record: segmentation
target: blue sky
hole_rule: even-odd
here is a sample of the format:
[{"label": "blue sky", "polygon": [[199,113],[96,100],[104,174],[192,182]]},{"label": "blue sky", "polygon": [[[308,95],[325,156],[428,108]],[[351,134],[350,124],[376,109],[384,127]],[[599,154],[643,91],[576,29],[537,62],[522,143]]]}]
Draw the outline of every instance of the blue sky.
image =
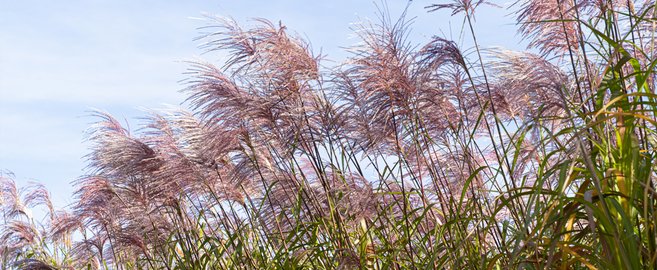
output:
[{"label": "blue sky", "polygon": [[[358,42],[350,30],[352,23],[362,20],[375,19],[378,1],[239,1],[217,0],[211,1],[135,0],[70,0],[64,1],[0,0],[0,169],[13,172],[19,182],[37,181],[47,185],[56,205],[60,207],[72,202],[72,182],[84,173],[84,158],[89,146],[84,140],[85,131],[94,120],[88,113],[94,108],[101,109],[129,122],[133,130],[137,124],[136,119],[148,109],[164,108],[167,104],[179,106],[185,97],[179,92],[187,65],[183,61],[201,58],[221,65],[222,56],[218,54],[201,55],[200,42],[192,40],[200,34],[198,28],[208,24],[201,14],[229,16],[247,25],[249,18],[259,17],[281,22],[311,42],[315,52],[325,54],[329,60],[340,62],[347,55],[343,48]],[[448,11],[427,13],[423,7],[440,1],[416,1],[409,2],[408,17],[415,17],[411,42],[424,43],[434,34],[453,39],[466,48],[471,44],[468,38],[459,38],[462,16],[451,17]],[[479,41],[485,47],[500,46],[519,49],[519,39],[508,10],[485,6],[477,14],[476,29]],[[393,18],[401,12],[408,2],[390,0],[388,6]],[[501,7],[509,4],[497,1]]]}]

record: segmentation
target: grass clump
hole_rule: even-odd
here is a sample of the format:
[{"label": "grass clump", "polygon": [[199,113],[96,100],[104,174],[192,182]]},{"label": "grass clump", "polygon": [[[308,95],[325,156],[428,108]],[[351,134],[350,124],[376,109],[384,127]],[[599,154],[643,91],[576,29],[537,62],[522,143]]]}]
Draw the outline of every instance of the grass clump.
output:
[{"label": "grass clump", "polygon": [[[356,31],[362,41],[343,64],[327,69],[302,39],[288,33],[284,26],[259,19],[254,27],[243,28],[233,21],[220,19],[203,35],[206,50],[228,52],[230,57],[221,68],[202,62],[191,63],[187,103],[190,110],[174,110],[150,114],[136,133],[131,132],[109,115],[102,112],[88,139],[94,144],[88,157],[89,173],[76,181],[75,203],[65,211],[52,210],[46,189],[36,186],[18,190],[10,177],[4,177],[1,192],[4,218],[0,239],[3,268],[38,269],[600,269],[657,269],[657,247],[655,185],[656,110],[654,37],[657,27],[654,2],[616,1],[525,0],[515,5],[519,31],[536,53],[480,48],[472,18],[485,1],[456,1],[428,6],[429,11],[451,10],[453,16],[462,16],[474,45],[468,58],[454,42],[436,37],[420,47],[407,41],[408,23],[403,17],[395,22],[383,14],[378,22],[363,23]],[[48,210],[48,222],[35,222],[28,210],[43,204]]]}]

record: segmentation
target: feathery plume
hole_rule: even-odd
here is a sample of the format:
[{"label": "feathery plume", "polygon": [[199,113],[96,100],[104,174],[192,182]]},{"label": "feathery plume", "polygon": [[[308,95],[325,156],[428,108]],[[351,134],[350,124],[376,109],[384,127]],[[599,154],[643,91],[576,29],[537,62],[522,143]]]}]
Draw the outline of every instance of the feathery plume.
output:
[{"label": "feathery plume", "polygon": [[532,120],[544,116],[559,116],[565,107],[562,95],[569,92],[570,78],[558,67],[539,56],[525,52],[516,52],[508,50],[499,49],[490,51],[492,58],[487,64],[491,74],[491,81],[492,101],[500,114],[510,118],[518,117],[524,120]]}]

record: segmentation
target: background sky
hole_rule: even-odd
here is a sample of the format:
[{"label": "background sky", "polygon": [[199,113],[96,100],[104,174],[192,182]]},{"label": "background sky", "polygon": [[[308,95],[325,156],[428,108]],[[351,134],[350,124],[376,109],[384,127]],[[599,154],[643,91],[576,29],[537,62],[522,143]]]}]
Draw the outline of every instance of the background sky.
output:
[{"label": "background sky", "polygon": [[[358,42],[349,28],[353,23],[364,20],[376,20],[381,1],[335,0],[316,1],[286,0],[254,1],[207,0],[199,1],[147,0],[68,0],[64,1],[0,0],[0,171],[13,171],[19,184],[35,181],[42,183],[50,190],[56,206],[63,207],[73,202],[71,182],[85,173],[84,155],[88,153],[89,144],[84,141],[86,129],[96,120],[89,116],[91,110],[98,109],[109,112],[119,119],[125,119],[133,131],[137,127],[138,119],[149,109],[163,108],[168,105],[180,106],[185,96],[178,91],[185,86],[179,81],[185,79],[186,60],[203,59],[221,65],[223,57],[219,54],[203,54],[194,38],[199,36],[199,28],[211,23],[203,18],[203,14],[231,17],[248,26],[250,18],[264,18],[275,22],[279,21],[311,43],[314,51],[326,55],[327,59],[338,63],[346,57],[345,48]],[[394,20],[408,4],[407,18],[414,18],[410,41],[419,44],[426,42],[434,35],[453,39],[465,49],[472,46],[468,36],[461,39],[462,15],[451,16],[449,10],[427,13],[425,6],[446,0],[420,1],[389,0],[387,5]],[[498,46],[522,50],[511,13],[508,9],[483,6],[476,14],[475,31],[482,47]],[[508,3],[492,1],[506,8]]]}]

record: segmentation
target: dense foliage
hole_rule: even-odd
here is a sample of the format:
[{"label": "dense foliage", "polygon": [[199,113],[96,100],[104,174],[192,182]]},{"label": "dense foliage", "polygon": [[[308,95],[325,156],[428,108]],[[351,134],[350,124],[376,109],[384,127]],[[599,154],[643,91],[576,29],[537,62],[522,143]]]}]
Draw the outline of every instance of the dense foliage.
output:
[{"label": "dense foliage", "polygon": [[[657,269],[656,135],[657,99],[655,92],[657,14],[654,1],[588,0],[523,0],[513,6],[521,35],[528,41],[530,53],[480,47],[473,18],[485,2],[461,0],[432,5],[427,9],[438,14],[446,9],[462,19],[474,45],[467,57],[454,42],[436,37],[421,47],[407,41],[408,21],[381,16],[379,22],[363,23],[354,31],[363,42],[350,49],[350,56],[343,64],[328,69],[302,39],[288,33],[284,26],[259,19],[253,27],[243,29],[233,21],[218,19],[203,37],[206,50],[227,52],[231,57],[220,68],[209,63],[193,62],[186,90],[190,111],[173,110],[149,114],[140,130],[132,132],[103,112],[88,139],[94,144],[88,157],[89,173],[76,181],[75,204],[65,210],[54,210],[42,185],[18,189],[9,175],[2,176],[0,201],[4,220],[0,226],[1,268],[48,269],[404,269]],[[33,217],[29,209],[40,206],[47,214],[43,223]]]}]

